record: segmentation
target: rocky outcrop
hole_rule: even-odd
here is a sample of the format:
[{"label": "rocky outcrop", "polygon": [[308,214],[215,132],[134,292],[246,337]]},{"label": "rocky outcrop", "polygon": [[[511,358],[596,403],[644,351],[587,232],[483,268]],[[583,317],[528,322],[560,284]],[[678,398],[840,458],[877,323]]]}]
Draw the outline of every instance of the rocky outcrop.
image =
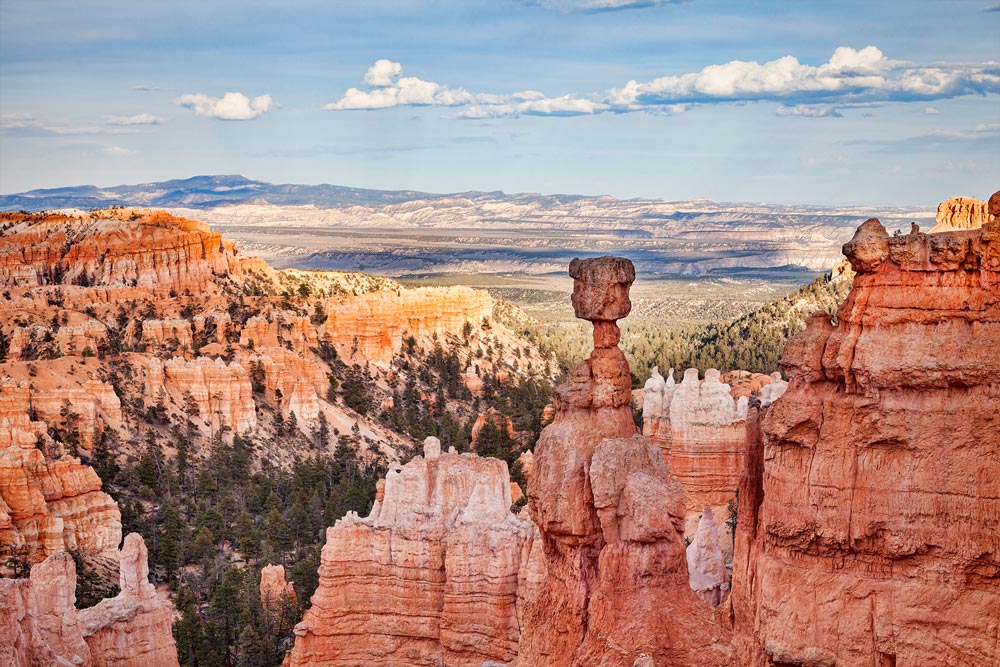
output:
[{"label": "rocky outcrop", "polygon": [[37,216],[5,213],[5,222],[13,225],[13,234],[9,230],[0,240],[0,285],[68,285],[141,287],[162,295],[187,291],[194,293],[204,289],[215,275],[239,271],[237,253],[232,244],[200,222],[174,217],[162,212],[130,209],[110,209],[82,214],[80,218],[50,214],[40,221]]},{"label": "rocky outcrop", "polygon": [[147,549],[140,535],[132,533],[126,536],[120,554],[120,592],[117,596],[103,600],[94,606],[83,610],[78,613],[83,636],[91,652],[94,667],[171,667],[178,664],[176,647],[171,631],[175,611],[164,593],[159,595],[148,579]]},{"label": "rocky outcrop", "polygon": [[939,204],[936,215],[936,226],[930,230],[931,233],[978,228],[990,220],[987,202],[971,197],[960,196],[951,198]]},{"label": "rocky outcrop", "polygon": [[127,536],[120,555],[120,594],[82,612],[75,608],[76,571],[73,559],[68,553],[53,554],[33,567],[29,579],[0,579],[0,664],[27,667],[50,665],[58,667],[174,667],[179,664],[171,630],[174,609],[165,596],[158,595],[149,582],[145,546],[140,536],[134,533]]},{"label": "rocky outcrop", "polygon": [[34,566],[28,579],[0,579],[0,664],[22,667],[34,667],[38,665],[51,665],[61,667],[85,666],[93,664],[90,648],[84,640],[75,602],[76,576],[74,561],[70,554],[63,552],[49,557]]},{"label": "rocky outcrop", "polygon": [[718,531],[713,512],[710,507],[706,507],[703,512],[693,541],[687,547],[686,555],[689,573],[689,581],[691,588],[714,607],[719,605],[725,592],[729,587],[729,578],[721,549],[719,545]]},{"label": "rocky outcrop", "polygon": [[401,348],[403,337],[408,334],[419,339],[449,333],[460,333],[467,322],[478,327],[484,318],[492,317],[492,300],[486,292],[465,287],[447,287],[443,288],[418,288],[393,291],[378,291],[351,297],[335,297],[325,301],[324,306],[328,319],[324,325],[323,332],[344,358],[354,360],[359,358],[387,365]]},{"label": "rocky outcrop", "polygon": [[190,399],[199,419],[217,429],[225,426],[240,434],[254,428],[257,424],[251,381],[245,369],[236,363],[227,363],[220,359],[201,357],[191,360],[174,358],[163,361],[156,357],[142,358],[147,396],[156,396],[165,391],[172,396],[176,404],[186,408]]},{"label": "rocky outcrop", "polygon": [[997,610],[1000,606],[1000,461],[1000,409],[1000,387],[1000,225],[993,223],[962,231],[892,236],[873,218],[863,224],[843,250],[857,273],[852,291],[837,313],[836,325],[827,314],[812,316],[805,330],[787,344],[782,364],[790,380],[786,395],[768,409],[759,430],[751,420],[747,474],[741,484],[733,605],[739,662],[750,667],[785,665],[958,665],[984,667],[997,664]]},{"label": "rocky outcrop", "polygon": [[284,566],[268,564],[261,569],[261,578],[259,587],[260,597],[263,608],[273,611],[279,610],[285,605],[294,602],[297,596],[291,582],[286,580]]},{"label": "rocky outcrop", "polygon": [[[777,372],[769,376],[735,370],[723,376],[717,370],[709,369],[701,381],[697,369],[687,369],[681,384],[675,384],[672,368],[666,380],[655,367],[643,390],[643,434],[659,447],[664,458],[685,491],[685,537],[690,541],[695,540],[705,508],[721,517],[729,513],[729,504],[736,500],[736,489],[744,467],[747,410],[752,396],[768,405],[779,397],[787,385]],[[732,537],[730,524],[723,524],[717,532],[717,545],[726,561],[732,558]],[[722,383],[722,377],[736,384]]]},{"label": "rocky outcrop", "polygon": [[536,568],[526,573],[534,526],[510,513],[511,495],[505,462],[469,454],[441,453],[437,438],[427,438],[422,455],[390,471],[367,519],[350,512],[328,530],[320,570],[320,583],[302,622],[295,627],[296,640],[287,662],[294,667],[309,665],[354,665],[479,667],[486,661],[505,663],[515,657],[520,633],[519,581],[538,577]]},{"label": "rocky outcrop", "polygon": [[68,456],[49,461],[35,445],[39,434],[44,432],[44,425],[29,419],[29,385],[5,378],[0,381],[0,544],[13,555],[35,564],[50,555],[68,550],[78,550],[100,556],[112,557],[121,539],[120,513],[114,500],[101,490],[102,483],[93,469]]},{"label": "rocky outcrop", "polygon": [[498,411],[494,408],[490,408],[487,412],[483,412],[478,414],[470,432],[471,445],[475,449],[479,439],[479,435],[483,428],[489,423],[498,431],[505,433],[513,442],[519,435],[514,429],[512,420]]},{"label": "rocky outcrop", "polygon": [[630,313],[629,288],[636,274],[629,260],[607,257],[570,263],[570,274],[574,281],[573,304],[577,317],[593,322],[595,348],[590,357],[572,368],[567,382],[554,391],[555,420],[543,432],[536,446],[529,486],[530,512],[539,529],[547,574],[525,614],[519,665],[631,666],[638,660],[653,660],[656,665],[729,665],[728,651],[708,606],[696,598],[689,586],[683,534],[684,508],[683,493],[656,447],[636,432],[631,413],[630,373],[627,361],[618,346],[620,334],[616,321]]}]

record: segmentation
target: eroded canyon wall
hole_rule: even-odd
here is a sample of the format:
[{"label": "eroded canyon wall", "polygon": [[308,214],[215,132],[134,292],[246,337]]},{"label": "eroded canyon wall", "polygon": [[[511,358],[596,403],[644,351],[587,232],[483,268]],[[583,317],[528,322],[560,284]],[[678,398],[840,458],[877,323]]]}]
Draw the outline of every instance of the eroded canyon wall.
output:
[{"label": "eroded canyon wall", "polygon": [[856,273],[852,291],[832,322],[828,315],[814,315],[806,329],[787,344],[782,364],[791,381],[784,397],[768,409],[760,425],[751,414],[747,473],[741,485],[733,599],[736,647],[742,664],[751,667],[787,665],[820,666],[957,665],[983,667],[997,664],[1000,606],[1000,361],[1000,223],[968,220],[960,231],[890,237],[876,218],[864,223],[844,249]]}]

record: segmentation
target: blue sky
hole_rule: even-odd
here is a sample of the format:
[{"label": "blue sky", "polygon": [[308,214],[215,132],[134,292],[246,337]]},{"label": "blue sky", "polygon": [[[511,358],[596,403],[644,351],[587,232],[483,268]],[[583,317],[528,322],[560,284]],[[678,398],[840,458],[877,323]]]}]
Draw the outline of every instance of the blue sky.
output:
[{"label": "blue sky", "polygon": [[146,1],[2,0],[0,9],[0,192],[80,184],[115,185],[215,173],[236,173],[273,182],[328,183],[387,189],[530,191],[807,204],[932,204],[956,193],[986,197],[1000,186],[1000,11],[997,0],[758,2],[623,0],[426,0]]}]

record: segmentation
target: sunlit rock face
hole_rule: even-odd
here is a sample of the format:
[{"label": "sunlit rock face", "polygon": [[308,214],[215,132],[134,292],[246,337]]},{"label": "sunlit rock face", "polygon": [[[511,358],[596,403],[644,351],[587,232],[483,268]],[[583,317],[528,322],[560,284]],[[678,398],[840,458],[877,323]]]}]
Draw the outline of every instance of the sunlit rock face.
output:
[{"label": "sunlit rock face", "polygon": [[978,228],[991,220],[988,202],[965,196],[958,196],[949,199],[941,203],[937,210],[935,227],[929,231],[932,233]]},{"label": "sunlit rock face", "polygon": [[404,336],[410,335],[420,339],[452,332],[459,332],[467,322],[477,326],[486,318],[492,317],[493,301],[486,292],[465,287],[408,289],[401,292],[379,291],[352,297],[330,299],[324,304],[329,318],[324,330],[329,334],[331,342],[346,359],[363,359],[387,365],[401,348]]},{"label": "sunlit rock face", "polygon": [[511,513],[510,479],[504,461],[467,454],[443,453],[437,438],[427,438],[422,455],[388,472],[369,517],[349,513],[328,530],[320,570],[320,584],[302,622],[295,627],[296,641],[288,661],[290,665],[358,665],[479,667],[486,661],[505,663],[515,658],[520,634],[522,607],[543,572],[529,562],[537,535],[533,524]]},{"label": "sunlit rock face", "polygon": [[[10,555],[16,553],[30,563],[38,563],[50,555],[69,550],[75,550],[114,561],[122,532],[119,509],[111,497],[101,490],[102,483],[93,468],[82,464],[78,458],[67,456],[54,460],[48,459],[36,445],[45,428],[44,423],[31,420],[31,391],[28,383],[0,377],[0,542]],[[0,572],[6,566],[0,562]]]},{"label": "sunlit rock face", "polygon": [[684,512],[683,492],[657,448],[639,434],[632,420],[629,366],[619,347],[618,320],[630,313],[629,288],[636,274],[629,260],[606,257],[574,262],[569,266],[574,282],[573,303],[577,316],[594,323],[595,350],[571,370],[567,383],[554,390],[555,415],[536,445],[528,488],[530,514],[539,527],[547,575],[525,613],[519,665],[632,666],[638,660],[652,660],[655,665],[729,665],[728,648],[707,604],[697,599],[689,587],[683,532]]},{"label": "sunlit rock face", "polygon": [[767,409],[763,422],[750,418],[747,473],[741,483],[733,593],[736,647],[741,665],[961,665],[985,667],[1000,660],[997,637],[1000,602],[1000,459],[1000,345],[1000,224],[991,221],[960,231],[890,236],[876,218],[864,223],[843,250],[857,273],[851,293],[838,311],[835,325],[827,314],[812,316],[805,330],[789,342],[781,362],[790,380],[786,394]]}]

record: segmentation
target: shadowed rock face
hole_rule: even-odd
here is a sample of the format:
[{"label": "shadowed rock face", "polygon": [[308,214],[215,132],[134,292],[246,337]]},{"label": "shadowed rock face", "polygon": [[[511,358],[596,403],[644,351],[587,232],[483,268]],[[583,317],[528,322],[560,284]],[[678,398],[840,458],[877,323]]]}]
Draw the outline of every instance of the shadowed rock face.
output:
[{"label": "shadowed rock face", "polygon": [[574,281],[573,305],[578,317],[594,322],[595,350],[571,370],[568,381],[554,390],[555,419],[543,431],[536,448],[529,486],[530,512],[540,530],[547,574],[535,601],[526,608],[518,666],[529,667],[544,665],[631,666],[638,660],[653,660],[656,665],[726,665],[729,661],[727,647],[711,645],[724,634],[713,622],[709,606],[696,598],[690,589],[682,534],[684,517],[683,493],[656,447],[638,433],[632,420],[629,366],[617,344],[620,335],[616,321],[630,312],[628,289],[635,275],[630,262],[621,258],[605,257],[573,262],[569,268]]},{"label": "shadowed rock face", "polygon": [[747,474],[741,484],[733,591],[735,638],[740,664],[755,667],[779,665],[996,665],[1000,575],[1000,459],[1000,246],[1000,223],[989,222],[960,231],[890,237],[877,219],[870,219],[843,249],[857,274],[850,294],[838,312],[835,326],[828,315],[813,315],[804,331],[787,344],[782,364],[791,381],[785,395],[767,410],[762,423],[750,418]]}]

